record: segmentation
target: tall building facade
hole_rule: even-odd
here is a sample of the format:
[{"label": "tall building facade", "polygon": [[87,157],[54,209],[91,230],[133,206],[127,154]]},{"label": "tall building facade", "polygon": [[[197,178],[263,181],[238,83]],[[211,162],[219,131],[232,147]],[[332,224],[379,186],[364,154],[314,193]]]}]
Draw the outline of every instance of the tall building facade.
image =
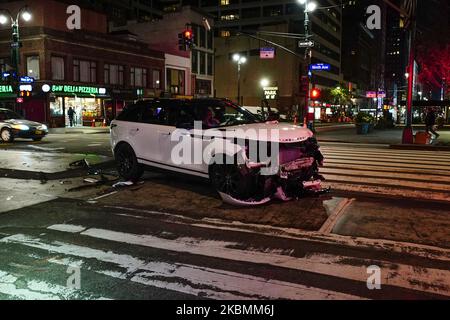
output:
[{"label": "tall building facade", "polygon": [[[16,110],[28,119],[46,123],[53,127],[63,127],[68,124],[68,112],[69,106],[76,111],[76,125],[97,126],[114,118],[126,104],[142,98],[160,96],[164,79],[165,56],[163,52],[155,50],[145,43],[118,35],[112,35],[107,32],[107,20],[104,14],[83,8],[81,12],[82,22],[82,30],[69,30],[65,22],[68,17],[66,4],[51,0],[27,0],[3,3],[0,7],[16,14],[26,3],[32,13],[32,20],[28,22],[21,21],[20,30],[21,37],[20,62],[17,72],[19,77],[27,77],[30,82],[25,87],[30,96],[18,102],[18,94],[22,86],[7,79],[0,79],[0,106]],[[0,29],[0,67],[6,71],[12,70],[10,46],[11,40],[11,28],[3,25]]]},{"label": "tall building facade", "polygon": [[[367,97],[367,92],[380,91],[385,91],[384,84],[384,78],[385,70],[384,66],[385,56],[386,32],[386,9],[382,1],[366,0],[349,1],[343,5],[342,11],[343,15],[342,50],[342,70],[344,82],[348,83],[357,106],[365,111],[374,111],[376,107],[376,101]],[[367,16],[366,11],[368,6],[378,4],[382,10],[381,29],[369,29],[367,25]]]},{"label": "tall building facade", "polygon": [[[228,37],[239,31],[253,32],[262,28],[282,24],[287,24],[287,32],[300,34],[304,33],[304,7],[295,0],[270,0],[266,1],[256,0],[199,0],[194,2],[204,10],[215,17],[216,28],[216,37]],[[315,45],[312,49],[312,63],[329,63],[332,68],[328,71],[323,71],[314,74],[313,79],[316,85],[326,87],[333,87],[341,81],[341,38],[342,12],[339,0],[316,0],[318,7],[310,16],[312,33]],[[295,51],[301,54],[304,49],[296,47]]]}]

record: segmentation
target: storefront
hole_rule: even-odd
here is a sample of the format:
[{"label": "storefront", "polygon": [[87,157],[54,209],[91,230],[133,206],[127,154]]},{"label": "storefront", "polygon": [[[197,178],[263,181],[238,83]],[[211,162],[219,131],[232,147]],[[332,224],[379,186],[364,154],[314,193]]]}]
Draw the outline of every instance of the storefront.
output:
[{"label": "storefront", "polygon": [[13,110],[15,109],[15,105],[17,96],[17,91],[16,93],[11,85],[0,85],[0,108],[5,108]]},{"label": "storefront", "polygon": [[71,85],[43,85],[42,90],[48,93],[49,101],[50,127],[66,127],[70,125],[69,114],[70,107],[74,111],[73,122],[73,126],[103,126],[106,119],[105,100],[110,98],[107,89],[102,87]]}]

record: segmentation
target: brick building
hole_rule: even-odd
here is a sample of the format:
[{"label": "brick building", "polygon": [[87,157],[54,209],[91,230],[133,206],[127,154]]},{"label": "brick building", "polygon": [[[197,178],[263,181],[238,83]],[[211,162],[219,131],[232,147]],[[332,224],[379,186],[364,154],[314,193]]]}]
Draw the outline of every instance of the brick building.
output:
[{"label": "brick building", "polygon": [[[68,30],[66,23],[68,17],[66,4],[50,0],[29,0],[1,4],[0,9],[8,9],[14,14],[27,4],[34,18],[29,22],[20,21],[20,34],[22,46],[20,52],[19,76],[28,76],[34,79],[32,96],[21,103],[15,102],[19,88],[14,85],[13,92],[0,92],[0,106],[12,108],[21,113],[28,119],[47,123],[52,127],[62,127],[67,125],[67,109],[72,106],[76,113],[75,121],[77,125],[89,125],[95,122],[99,125],[104,119],[108,121],[116,116],[127,102],[146,97],[159,96],[164,82],[164,53],[150,48],[148,44],[139,41],[131,34],[112,35],[107,33],[107,20],[104,14],[81,8],[81,30]],[[0,26],[0,66],[4,72],[10,70],[10,56],[11,28]]]}]

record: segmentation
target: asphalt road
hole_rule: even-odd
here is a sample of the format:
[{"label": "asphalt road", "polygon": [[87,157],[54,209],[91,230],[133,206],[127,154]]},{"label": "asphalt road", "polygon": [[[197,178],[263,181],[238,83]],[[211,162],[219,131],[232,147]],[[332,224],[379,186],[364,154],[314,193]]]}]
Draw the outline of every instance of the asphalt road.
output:
[{"label": "asphalt road", "polygon": [[[430,298],[447,299],[450,295],[450,244],[447,195],[449,190],[448,157],[447,153],[422,153],[409,158],[406,152],[388,150],[380,146],[328,144],[323,146],[328,162],[323,170],[334,190],[331,194],[283,203],[277,201],[261,207],[243,209],[224,205],[206,181],[169,174],[148,173],[139,184],[115,189],[112,184],[118,181],[113,168],[106,165],[100,171],[69,167],[71,162],[88,157],[90,165],[107,161],[110,156],[108,134],[54,134],[40,143],[18,142],[12,145],[0,145],[0,295],[0,299],[331,299],[426,299]],[[367,279],[379,268],[381,289],[368,289]],[[429,187],[419,195],[415,189]],[[428,169],[426,181],[422,173]]]}]

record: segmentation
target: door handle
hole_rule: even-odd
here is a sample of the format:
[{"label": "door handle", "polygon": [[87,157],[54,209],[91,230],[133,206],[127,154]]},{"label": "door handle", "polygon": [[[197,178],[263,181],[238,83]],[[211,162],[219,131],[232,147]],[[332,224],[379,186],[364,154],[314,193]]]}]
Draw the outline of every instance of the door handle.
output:
[{"label": "door handle", "polygon": [[116,127],[119,125],[115,124],[111,124],[111,129]]}]

